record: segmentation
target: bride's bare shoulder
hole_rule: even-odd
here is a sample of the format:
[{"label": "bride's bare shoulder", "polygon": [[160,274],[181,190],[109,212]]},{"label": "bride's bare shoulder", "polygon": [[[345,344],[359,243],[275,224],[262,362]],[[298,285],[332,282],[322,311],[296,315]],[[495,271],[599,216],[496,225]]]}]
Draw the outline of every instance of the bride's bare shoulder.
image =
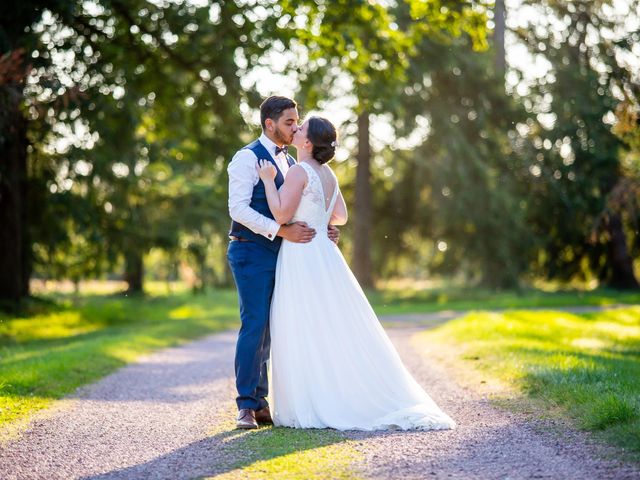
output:
[{"label": "bride's bare shoulder", "polygon": [[296,164],[291,166],[288,171],[286,175],[286,181],[292,181],[296,183],[301,183],[306,184],[308,177],[307,173],[304,167],[300,164]]},{"label": "bride's bare shoulder", "polygon": [[296,176],[305,177],[306,179],[307,174],[306,170],[303,166],[302,164],[298,163],[290,167],[287,173],[287,177],[292,174]]}]

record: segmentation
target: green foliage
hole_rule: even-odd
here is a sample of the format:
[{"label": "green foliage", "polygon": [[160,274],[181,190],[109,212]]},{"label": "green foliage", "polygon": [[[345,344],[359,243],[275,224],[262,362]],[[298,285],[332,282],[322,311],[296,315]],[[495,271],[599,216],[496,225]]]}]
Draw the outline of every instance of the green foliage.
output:
[{"label": "green foliage", "polygon": [[[292,48],[299,48],[305,54],[292,62],[292,67],[298,71],[301,82],[299,97],[307,109],[339,97],[348,96],[356,99],[355,115],[364,111],[396,115],[399,107],[398,96],[402,94],[406,81],[406,71],[416,50],[415,45],[425,38],[434,37],[445,38],[465,32],[470,34],[476,48],[486,46],[486,13],[480,2],[468,1],[460,2],[436,0],[400,2],[396,8],[387,8],[383,3],[342,0],[338,2],[309,1],[303,2],[281,2],[285,14],[293,18],[301,17],[305,20],[299,26],[292,22],[289,27]],[[350,87],[344,90],[345,75]]]}]

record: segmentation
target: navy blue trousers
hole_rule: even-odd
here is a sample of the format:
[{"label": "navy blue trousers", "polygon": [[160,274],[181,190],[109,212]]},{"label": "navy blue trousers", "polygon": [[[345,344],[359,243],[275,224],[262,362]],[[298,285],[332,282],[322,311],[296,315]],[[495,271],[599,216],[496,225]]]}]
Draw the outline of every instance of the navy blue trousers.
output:
[{"label": "navy blue trousers", "polygon": [[266,398],[268,391],[267,367],[270,353],[270,343],[269,322],[270,306],[274,288],[277,253],[255,242],[231,241],[227,251],[227,257],[237,288],[239,299],[241,326],[236,346],[235,363],[236,385],[238,393],[236,400],[238,409],[252,409],[257,410],[268,406]]}]

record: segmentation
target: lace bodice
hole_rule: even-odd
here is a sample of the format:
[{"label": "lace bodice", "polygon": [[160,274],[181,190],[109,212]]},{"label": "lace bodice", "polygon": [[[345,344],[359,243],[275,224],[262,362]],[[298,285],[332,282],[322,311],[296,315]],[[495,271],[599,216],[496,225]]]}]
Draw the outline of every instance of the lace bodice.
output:
[{"label": "lace bodice", "polygon": [[304,162],[300,162],[298,165],[305,169],[308,179],[307,184],[302,193],[302,197],[299,205],[291,221],[293,222],[298,221],[306,222],[310,227],[315,228],[318,232],[326,229],[332,214],[338,192],[338,184],[336,183],[328,209],[326,203],[321,179],[313,168]]}]

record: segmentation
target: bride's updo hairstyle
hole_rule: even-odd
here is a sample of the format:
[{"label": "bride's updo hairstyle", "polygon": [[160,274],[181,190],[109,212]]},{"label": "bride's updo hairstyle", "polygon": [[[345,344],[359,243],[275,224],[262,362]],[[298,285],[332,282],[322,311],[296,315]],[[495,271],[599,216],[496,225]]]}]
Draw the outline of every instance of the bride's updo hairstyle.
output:
[{"label": "bride's updo hairstyle", "polygon": [[337,144],[337,133],[333,124],[325,118],[312,116],[308,119],[307,138],[313,146],[312,153],[312,157],[321,164],[325,164],[334,158]]}]

